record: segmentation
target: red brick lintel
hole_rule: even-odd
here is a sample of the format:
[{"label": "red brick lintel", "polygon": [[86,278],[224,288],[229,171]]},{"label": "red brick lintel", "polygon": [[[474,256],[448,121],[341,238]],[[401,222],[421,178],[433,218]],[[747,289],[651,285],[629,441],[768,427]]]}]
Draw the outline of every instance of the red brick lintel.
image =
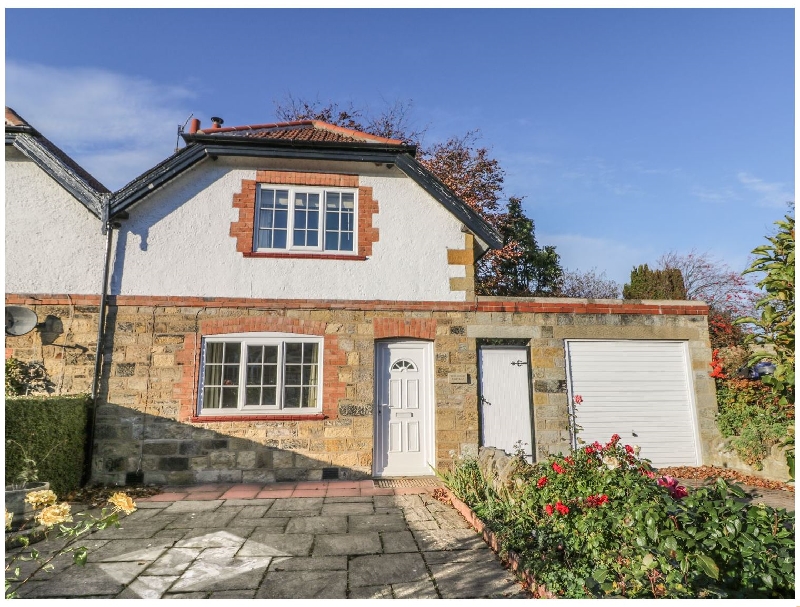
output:
[{"label": "red brick lintel", "polygon": [[[607,300],[596,302],[579,299],[572,301],[561,299],[549,301],[545,298],[506,300],[494,298],[472,302],[361,300],[266,299],[218,297],[117,295],[109,297],[109,304],[119,306],[206,307],[328,310],[333,309],[411,311],[440,311],[530,313],[614,314],[655,315],[708,315],[708,306],[701,302],[645,302],[639,303],[623,300]],[[39,294],[6,294],[6,305],[99,305],[100,296],[96,295]]]},{"label": "red brick lintel", "polygon": [[192,416],[189,421],[193,423],[218,422],[233,422],[256,421],[301,421],[322,420],[329,417],[324,414],[294,415],[284,415],[280,414],[272,415],[267,414],[257,415],[241,415],[234,414],[230,415],[225,415],[213,416],[209,415],[199,416]]}]

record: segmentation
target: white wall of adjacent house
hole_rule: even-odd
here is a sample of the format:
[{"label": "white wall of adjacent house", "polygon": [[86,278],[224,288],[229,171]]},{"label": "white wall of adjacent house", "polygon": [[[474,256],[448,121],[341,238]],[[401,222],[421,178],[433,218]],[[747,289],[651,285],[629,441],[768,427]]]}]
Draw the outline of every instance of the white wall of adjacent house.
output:
[{"label": "white wall of adjacent house", "polygon": [[98,294],[101,290],[105,238],[100,232],[100,221],[69,193],[34,163],[13,148],[6,147],[5,182],[5,293]]},{"label": "white wall of adjacent house", "polygon": [[[412,180],[394,168],[339,163],[237,160],[219,160],[214,163],[208,159],[130,209],[130,218],[123,223],[115,253],[112,288],[113,294],[300,299],[439,301],[464,301],[465,293],[450,291],[449,278],[464,276],[464,267],[447,265],[447,249],[464,249],[464,238],[459,221]],[[360,174],[360,185],[373,187],[373,198],[379,202],[379,213],[373,216],[373,225],[379,229],[379,241],[374,243],[372,255],[365,261],[301,258],[249,258],[236,251],[237,240],[230,235],[231,223],[238,220],[239,210],[233,207],[233,196],[241,190],[242,181],[256,179],[256,168]]]}]

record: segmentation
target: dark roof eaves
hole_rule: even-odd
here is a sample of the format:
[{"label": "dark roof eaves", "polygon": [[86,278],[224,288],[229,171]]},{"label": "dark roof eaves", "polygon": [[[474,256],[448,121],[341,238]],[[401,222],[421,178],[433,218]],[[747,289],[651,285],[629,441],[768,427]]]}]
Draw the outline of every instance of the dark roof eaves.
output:
[{"label": "dark roof eaves", "polygon": [[167,183],[180,174],[208,156],[205,146],[191,145],[181,149],[124,186],[119,190],[113,193],[110,202],[110,216],[114,217]]},{"label": "dark roof eaves", "polygon": [[405,153],[412,155],[416,154],[416,146],[409,144],[396,144],[367,141],[330,141],[262,138],[242,136],[230,134],[184,134],[183,138],[188,143],[198,143],[214,145],[247,146],[267,148],[293,148],[306,149],[321,148],[328,149],[385,151],[396,154]]},{"label": "dark roof eaves", "polygon": [[93,183],[89,183],[86,178],[87,173],[74,162],[68,163],[64,160],[65,154],[48,140],[38,135],[36,131],[16,131],[17,127],[6,127],[6,145],[12,145],[49,175],[60,185],[70,193],[94,215],[99,218],[102,216],[102,195],[108,193],[107,189],[92,178],[94,182],[103,189],[98,189]]},{"label": "dark roof eaves", "polygon": [[493,249],[500,249],[503,245],[503,240],[499,233],[491,226],[475,211],[460,199],[442,182],[434,175],[420,164],[415,158],[405,154],[397,156],[396,165],[400,169],[439,202],[477,236]]}]

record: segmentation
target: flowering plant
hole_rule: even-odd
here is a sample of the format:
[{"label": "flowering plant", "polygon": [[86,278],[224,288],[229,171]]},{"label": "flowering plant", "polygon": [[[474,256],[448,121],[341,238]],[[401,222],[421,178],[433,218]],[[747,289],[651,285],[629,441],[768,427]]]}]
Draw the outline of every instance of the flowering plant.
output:
[{"label": "flowering plant", "polygon": [[[20,581],[20,568],[16,563],[24,561],[37,561],[42,569],[53,570],[52,560],[62,555],[71,554],[74,564],[85,565],[88,554],[87,547],[76,545],[79,538],[91,532],[111,526],[119,527],[120,514],[129,515],[137,509],[132,499],[123,492],[114,493],[108,500],[110,507],[103,508],[96,516],[90,512],[73,513],[70,504],[66,502],[58,503],[57,495],[49,490],[29,492],[24,499],[35,510],[34,521],[43,527],[45,537],[57,529],[57,538],[66,540],[60,548],[45,557],[35,549],[29,548],[30,540],[24,532],[14,537],[22,547],[21,551],[7,550],[5,564],[5,598],[17,598],[16,590],[31,578],[32,573]],[[13,517],[6,509],[5,514],[6,530],[10,530]]]},{"label": "flowering plant", "polygon": [[443,476],[449,488],[470,506],[498,538],[502,551],[514,550],[539,587],[551,595],[566,598],[621,596],[632,598],[680,597],[718,597],[741,598],[794,596],[794,519],[786,511],[746,505],[737,499],[745,496],[743,489],[719,479],[714,487],[688,490],[674,478],[659,475],[648,460],[640,458],[638,446],[622,444],[617,434],[606,443],[594,442],[574,451],[570,456],[557,455],[531,465],[520,462],[512,481],[498,488],[484,477],[476,461],[461,461],[453,472]]}]

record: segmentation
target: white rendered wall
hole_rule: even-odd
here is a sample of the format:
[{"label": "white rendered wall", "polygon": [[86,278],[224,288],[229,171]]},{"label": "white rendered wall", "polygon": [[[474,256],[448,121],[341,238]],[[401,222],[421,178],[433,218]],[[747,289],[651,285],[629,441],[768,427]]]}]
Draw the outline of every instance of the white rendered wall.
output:
[{"label": "white rendered wall", "polygon": [[[464,238],[460,222],[402,172],[381,166],[265,160],[240,162],[207,160],[130,209],[130,219],[123,222],[112,277],[112,293],[124,295],[157,295],[296,299],[464,301],[465,293],[449,291],[449,277],[464,276],[464,267],[447,265],[447,248],[464,249]],[[378,201],[379,213],[373,216],[373,225],[379,228],[379,241],[373,244],[373,254],[365,261],[263,258],[246,258],[236,251],[236,240],[229,235],[231,223],[238,219],[238,209],[233,208],[233,194],[240,192],[242,181],[256,179],[255,167],[264,169],[361,173],[360,185],[373,187],[373,198]]]},{"label": "white rendered wall", "polygon": [[7,146],[5,168],[5,293],[99,294],[101,290],[105,239],[100,230],[100,221],[69,193],[35,164],[16,150]]}]

